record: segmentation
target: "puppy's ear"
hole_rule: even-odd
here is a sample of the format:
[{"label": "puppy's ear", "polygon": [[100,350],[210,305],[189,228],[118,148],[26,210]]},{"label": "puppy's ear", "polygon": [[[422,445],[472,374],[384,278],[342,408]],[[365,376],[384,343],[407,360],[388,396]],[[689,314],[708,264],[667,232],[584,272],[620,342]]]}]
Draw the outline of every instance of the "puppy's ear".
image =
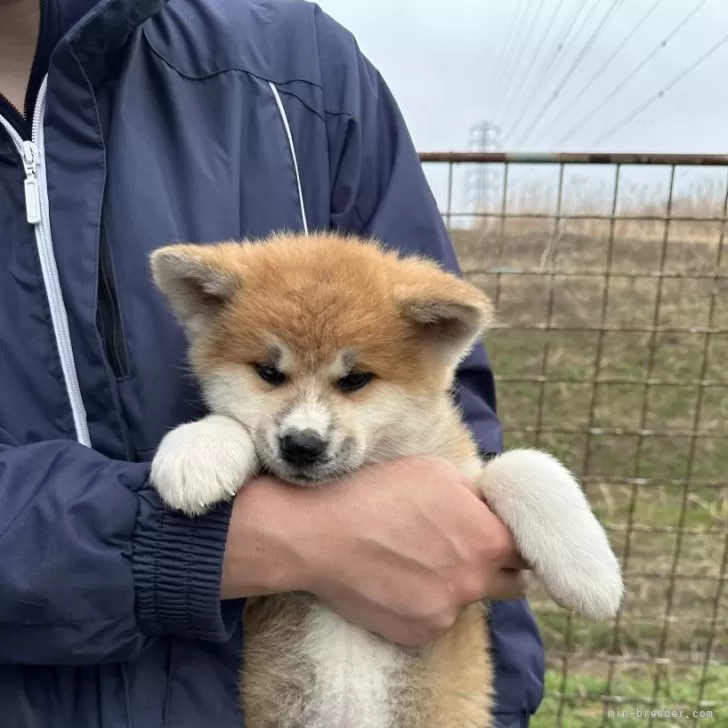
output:
[{"label": "puppy's ear", "polygon": [[409,322],[424,345],[430,347],[434,355],[439,356],[448,367],[455,367],[469,352],[493,319],[493,307],[489,298],[479,289],[454,275],[433,267],[429,270],[421,269],[417,280],[396,286],[395,293],[401,313]]},{"label": "puppy's ear", "polygon": [[202,333],[224,306],[242,286],[242,276],[231,260],[229,244],[214,245],[173,245],[160,248],[152,253],[150,260],[153,279],[156,285],[168,300],[176,316],[190,337],[194,337]]}]

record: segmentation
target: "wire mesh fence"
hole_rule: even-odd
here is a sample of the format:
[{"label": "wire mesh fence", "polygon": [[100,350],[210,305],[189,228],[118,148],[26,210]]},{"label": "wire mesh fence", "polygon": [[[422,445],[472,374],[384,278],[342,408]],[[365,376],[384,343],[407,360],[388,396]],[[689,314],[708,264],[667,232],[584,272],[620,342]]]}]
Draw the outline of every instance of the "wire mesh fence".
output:
[{"label": "wire mesh fence", "polygon": [[466,275],[494,298],[500,320],[485,342],[498,380],[498,407],[509,447],[524,444],[545,447],[564,459],[579,475],[623,565],[627,594],[620,613],[609,623],[594,623],[567,615],[536,589],[530,597],[545,642],[548,665],[546,694],[536,726],[691,725],[700,718],[728,727],[728,306],[728,253],[725,242],[728,205],[728,158],[679,155],[570,155],[442,154],[421,154]]}]

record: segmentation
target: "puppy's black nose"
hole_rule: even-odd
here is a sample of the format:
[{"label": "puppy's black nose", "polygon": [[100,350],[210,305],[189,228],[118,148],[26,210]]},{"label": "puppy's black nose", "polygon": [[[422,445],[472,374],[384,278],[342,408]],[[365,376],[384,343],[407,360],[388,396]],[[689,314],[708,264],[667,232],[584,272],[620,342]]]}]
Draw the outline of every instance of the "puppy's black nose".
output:
[{"label": "puppy's black nose", "polygon": [[308,429],[289,432],[280,438],[280,450],[282,458],[289,464],[296,467],[308,466],[317,462],[325,451],[328,442],[313,430]]}]

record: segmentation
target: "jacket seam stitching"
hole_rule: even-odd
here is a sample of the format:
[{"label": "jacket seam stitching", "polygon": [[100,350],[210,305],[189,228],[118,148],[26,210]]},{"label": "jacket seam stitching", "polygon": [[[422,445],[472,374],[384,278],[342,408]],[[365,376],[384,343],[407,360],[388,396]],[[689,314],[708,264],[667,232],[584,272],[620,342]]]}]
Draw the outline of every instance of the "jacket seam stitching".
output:
[{"label": "jacket seam stitching", "polygon": [[[280,80],[254,72],[246,68],[234,66],[199,75],[193,75],[180,69],[158,50],[145,34],[145,42],[153,54],[157,57],[169,68],[183,78],[192,81],[203,81],[227,73],[241,73],[252,77],[266,84],[271,83],[275,84],[281,92],[295,97],[307,108],[323,120],[321,113],[314,109],[297,94],[293,91],[281,88],[281,87],[295,83],[303,83],[315,87],[321,91],[325,91],[324,87],[318,82],[302,78],[293,78],[286,80]],[[323,109],[323,115],[328,116],[346,116],[352,119],[356,118],[352,113],[344,110],[331,110]]]},{"label": "jacket seam stitching", "polygon": [[196,81],[201,81],[230,72],[236,72],[243,73],[257,78],[267,83],[271,82],[277,85],[283,85],[293,83],[304,83],[315,87],[323,91],[323,85],[309,79],[295,77],[284,80],[269,77],[246,68],[237,66],[232,66],[198,75],[194,75],[179,68],[175,65],[160,51],[156,48],[151,40],[145,35],[145,42],[150,49],[162,62],[181,76],[189,80]]},{"label": "jacket seam stitching", "polygon": [[[279,94],[289,97],[293,97],[307,109],[317,117],[322,123],[326,124],[325,116],[327,112],[322,113],[313,107],[296,93],[293,91],[281,88],[276,84],[274,84],[278,90]],[[275,82],[267,82],[271,84]]]}]

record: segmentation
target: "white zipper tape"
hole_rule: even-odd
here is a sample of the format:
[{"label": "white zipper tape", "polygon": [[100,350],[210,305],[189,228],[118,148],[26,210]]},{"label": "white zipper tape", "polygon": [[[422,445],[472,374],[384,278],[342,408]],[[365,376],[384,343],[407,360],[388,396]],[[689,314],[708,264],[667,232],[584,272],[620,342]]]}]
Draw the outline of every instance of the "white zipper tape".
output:
[{"label": "white zipper tape", "polygon": [[67,315],[54,254],[50,222],[50,214],[45,164],[45,154],[43,120],[46,96],[47,77],[39,89],[32,125],[32,141],[23,140],[13,126],[0,115],[0,123],[6,129],[22,158],[25,174],[25,192],[26,214],[28,222],[34,226],[36,243],[57,346],[78,442],[89,447],[91,443],[86,412],[82,397],[75,364]]}]

